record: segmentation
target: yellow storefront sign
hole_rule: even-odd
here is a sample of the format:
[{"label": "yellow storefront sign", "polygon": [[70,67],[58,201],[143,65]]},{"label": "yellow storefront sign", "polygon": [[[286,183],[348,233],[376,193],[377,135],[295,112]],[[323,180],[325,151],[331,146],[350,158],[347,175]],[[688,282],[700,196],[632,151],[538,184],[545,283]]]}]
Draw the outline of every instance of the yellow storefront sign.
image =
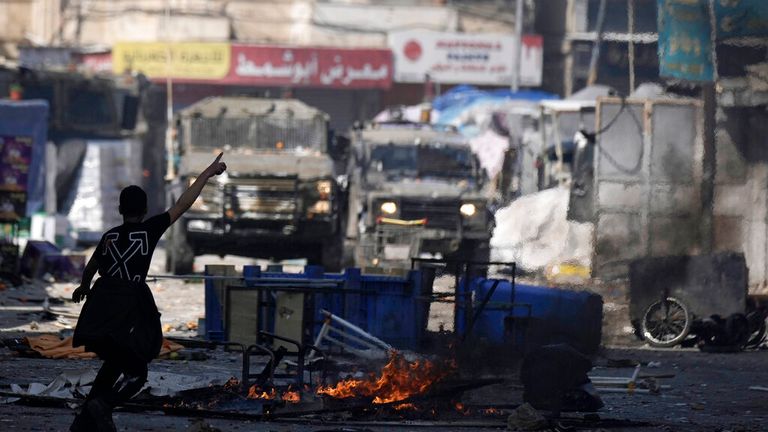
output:
[{"label": "yellow storefront sign", "polygon": [[159,43],[126,42],[113,45],[112,58],[113,72],[118,75],[128,71],[136,73],[140,72],[151,78],[160,78],[169,77],[179,79],[199,79],[203,80],[220,79],[227,76],[230,66],[230,43],[181,43],[177,42]]}]

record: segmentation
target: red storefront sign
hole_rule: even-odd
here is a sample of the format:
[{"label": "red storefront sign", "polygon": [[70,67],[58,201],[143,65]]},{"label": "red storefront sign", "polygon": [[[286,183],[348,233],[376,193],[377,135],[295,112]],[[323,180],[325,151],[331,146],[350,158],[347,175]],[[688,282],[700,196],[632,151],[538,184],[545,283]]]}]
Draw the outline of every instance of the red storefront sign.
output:
[{"label": "red storefront sign", "polygon": [[387,89],[392,85],[393,65],[391,51],[387,49],[347,49],[263,46],[253,45],[231,44],[231,66],[228,76],[222,80],[222,84],[239,85],[363,89],[369,88]]}]

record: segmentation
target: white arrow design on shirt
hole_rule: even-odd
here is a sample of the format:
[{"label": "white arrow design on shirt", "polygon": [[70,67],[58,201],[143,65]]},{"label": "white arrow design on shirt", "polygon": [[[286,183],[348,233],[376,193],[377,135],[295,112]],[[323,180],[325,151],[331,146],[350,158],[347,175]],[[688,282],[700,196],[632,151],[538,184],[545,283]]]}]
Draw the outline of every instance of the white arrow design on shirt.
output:
[{"label": "white arrow design on shirt", "polygon": [[148,255],[148,238],[146,230],[139,232],[130,232],[129,237],[131,243],[127,249],[122,253],[118,248],[116,242],[119,237],[119,233],[108,233],[105,238],[104,256],[108,251],[115,262],[106,272],[112,276],[118,276],[127,280],[141,281],[141,275],[135,275],[132,279],[127,265],[128,261],[139,251],[145,256]]}]

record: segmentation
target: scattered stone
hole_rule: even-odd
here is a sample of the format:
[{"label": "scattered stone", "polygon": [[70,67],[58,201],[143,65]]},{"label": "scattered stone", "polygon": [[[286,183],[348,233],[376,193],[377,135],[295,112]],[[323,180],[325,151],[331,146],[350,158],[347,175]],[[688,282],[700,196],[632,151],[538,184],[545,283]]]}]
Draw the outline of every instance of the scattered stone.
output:
[{"label": "scattered stone", "polygon": [[513,411],[508,418],[508,430],[515,431],[538,431],[547,429],[549,424],[545,417],[541,414],[529,404],[525,403]]}]

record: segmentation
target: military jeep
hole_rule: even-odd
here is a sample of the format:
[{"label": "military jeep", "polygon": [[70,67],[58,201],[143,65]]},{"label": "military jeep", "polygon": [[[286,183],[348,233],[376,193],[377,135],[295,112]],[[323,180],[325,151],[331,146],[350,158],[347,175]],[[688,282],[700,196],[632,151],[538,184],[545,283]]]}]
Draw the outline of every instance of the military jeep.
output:
[{"label": "military jeep", "polygon": [[406,265],[411,257],[425,257],[484,261],[488,259],[492,219],[484,174],[466,139],[453,129],[413,123],[378,123],[352,132],[352,145],[348,226],[347,235],[355,247],[355,262],[362,267],[396,267]]}]

